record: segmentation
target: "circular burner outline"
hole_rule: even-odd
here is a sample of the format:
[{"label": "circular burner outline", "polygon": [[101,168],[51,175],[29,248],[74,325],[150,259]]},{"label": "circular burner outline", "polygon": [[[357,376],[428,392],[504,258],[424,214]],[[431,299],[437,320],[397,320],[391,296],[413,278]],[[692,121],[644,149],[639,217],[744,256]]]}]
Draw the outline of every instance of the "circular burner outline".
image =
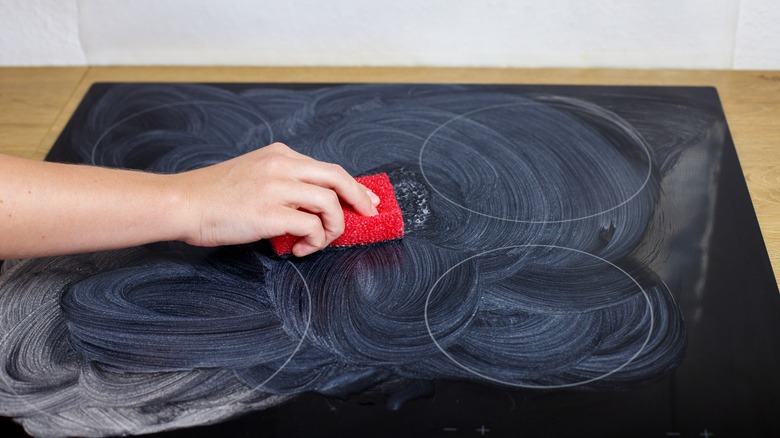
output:
[{"label": "circular burner outline", "polygon": [[[587,384],[601,380],[623,369],[637,358],[649,343],[654,327],[654,314],[653,307],[648,294],[642,286],[627,272],[613,263],[601,257],[576,249],[554,245],[536,244],[523,244],[502,247],[482,252],[471,256],[452,266],[436,280],[427,294],[424,309],[424,320],[427,332],[438,349],[453,363],[467,372],[486,380],[507,386],[531,389],[557,389],[573,387]],[[607,373],[592,378],[577,382],[553,385],[541,385],[514,383],[489,376],[461,363],[441,346],[432,332],[428,318],[428,309],[431,296],[441,280],[457,267],[473,259],[495,252],[508,250],[517,248],[552,248],[565,250],[585,255],[608,264],[622,273],[636,285],[642,293],[647,303],[649,314],[649,325],[646,338],[636,353],[625,362]]]},{"label": "circular burner outline", "polygon": [[[498,104],[470,111],[456,116],[445,122],[432,131],[425,139],[420,149],[418,157],[418,165],[422,176],[430,187],[439,195],[448,202],[464,210],[481,216],[506,222],[532,224],[561,223],[565,223],[592,218],[616,209],[626,204],[636,197],[647,186],[652,174],[652,158],[648,146],[640,139],[639,143],[642,147],[647,159],[648,165],[647,173],[644,180],[635,193],[620,203],[603,211],[583,216],[573,218],[552,220],[531,220],[507,218],[488,214],[471,209],[451,199],[442,193],[427,177],[423,163],[423,154],[431,139],[441,130],[453,123],[462,119],[470,122],[469,116],[482,112],[502,108],[526,105],[529,104],[522,102],[518,103]],[[618,129],[625,129],[619,126]]]},{"label": "circular burner outline", "polygon": [[282,371],[297,353],[300,349],[308,333],[312,318],[312,307],[313,307],[310,289],[306,280],[303,275],[295,264],[288,260],[287,262],[295,271],[303,283],[308,299],[308,311],[306,325],[299,341],[292,353],[287,358],[281,366],[261,383],[252,387],[252,390],[258,390],[275,377],[278,373]]},{"label": "circular burner outline", "polygon": [[213,101],[196,101],[175,102],[154,106],[130,115],[116,122],[105,130],[94,143],[90,156],[90,164],[97,165],[95,160],[98,148],[103,139],[112,131],[123,124],[132,119],[147,113],[162,109],[180,106],[193,105],[199,106],[218,105],[230,106],[241,110],[253,115],[260,119],[267,128],[269,132],[269,144],[273,142],[273,131],[269,123],[266,119],[250,109],[234,103]]}]

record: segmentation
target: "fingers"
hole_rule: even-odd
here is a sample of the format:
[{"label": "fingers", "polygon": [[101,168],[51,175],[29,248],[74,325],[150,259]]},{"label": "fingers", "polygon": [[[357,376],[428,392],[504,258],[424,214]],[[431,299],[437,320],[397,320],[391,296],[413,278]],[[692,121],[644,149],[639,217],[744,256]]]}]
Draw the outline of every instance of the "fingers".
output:
[{"label": "fingers", "polygon": [[[325,248],[329,245],[344,232],[344,217],[341,204],[335,191],[316,185],[305,183],[292,183],[283,188],[287,196],[287,208],[295,214],[288,212],[289,217],[284,220],[288,228],[285,232],[302,238],[293,246],[293,253],[297,256],[304,256]],[[361,184],[361,188],[365,189]]]},{"label": "fingers", "polygon": [[287,233],[302,237],[295,244],[292,249],[293,254],[298,257],[304,257],[324,248],[330,243],[327,239],[320,219],[317,215],[294,209],[287,209],[282,216],[287,228]]},{"label": "fingers", "polygon": [[343,201],[352,206],[355,211],[365,216],[372,216],[378,214],[376,207],[379,202],[379,198],[364,186],[360,184],[340,166],[334,164],[319,162],[313,160],[295,170],[296,178],[304,182],[333,190]]},{"label": "fingers", "polygon": [[370,190],[364,186],[363,187],[371,200],[373,207],[374,207],[378,206],[380,202],[380,198],[374,193]]},{"label": "fingers", "polygon": [[305,202],[300,202],[300,208],[287,208],[287,215],[283,220],[285,224],[285,233],[300,237],[297,243],[292,248],[293,254],[299,257],[305,256],[325,248],[344,232],[344,222],[343,213],[334,192],[323,188],[317,188],[321,193],[315,195]]},{"label": "fingers", "polygon": [[317,215],[321,222],[321,227],[324,231],[326,241],[325,246],[329,244],[343,233],[344,229],[344,220],[343,211],[337,195],[334,191],[325,188],[309,184],[300,183],[292,185],[288,193],[289,199],[288,201],[291,208],[303,209],[307,212]]},{"label": "fingers", "polygon": [[359,213],[366,216],[371,216],[377,214],[376,206],[380,203],[380,198],[359,183],[340,166],[330,163],[321,162],[295,151],[282,143],[275,143],[266,147],[271,151],[278,153],[290,158],[302,160],[303,162],[296,163],[288,169],[294,179],[334,190],[340,198],[350,205]]},{"label": "fingers", "polygon": [[326,247],[342,234],[344,230],[344,217],[342,207],[336,192],[330,189],[302,182],[294,182],[278,188],[286,194],[286,199],[284,203],[286,208],[285,215],[281,223],[285,225],[283,232],[302,238],[293,246],[293,254],[300,257],[313,253]]},{"label": "fingers", "polygon": [[376,207],[380,201],[378,196],[359,183],[340,166],[333,164],[321,162],[295,151],[281,143],[275,143],[255,152],[260,167],[257,174],[262,174],[264,183],[270,185],[275,185],[273,192],[281,196],[273,195],[279,207],[283,207],[283,214],[275,217],[277,230],[283,229],[285,233],[301,237],[292,248],[294,255],[301,257],[323,249],[344,232],[344,219],[341,201],[352,206],[354,210],[360,214],[368,216],[378,214]]}]

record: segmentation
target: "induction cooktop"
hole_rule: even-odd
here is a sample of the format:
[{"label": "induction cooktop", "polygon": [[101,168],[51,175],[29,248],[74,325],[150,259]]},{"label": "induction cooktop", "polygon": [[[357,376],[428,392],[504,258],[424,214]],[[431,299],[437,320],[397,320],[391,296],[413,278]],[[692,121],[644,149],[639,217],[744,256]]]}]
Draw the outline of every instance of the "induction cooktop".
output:
[{"label": "induction cooktop", "polygon": [[[328,252],[303,259],[276,259],[265,243],[205,250],[167,242],[122,252],[7,263],[0,275],[0,303],[4,316],[0,413],[23,421],[30,432],[62,434],[158,433],[162,436],[623,436],[678,437],[774,436],[780,433],[780,295],[716,89],[703,87],[378,84],[230,84],[100,83],[91,87],[46,160],[176,173],[223,161],[277,141],[321,160],[336,162],[355,175],[388,171],[405,214],[406,237],[401,242]],[[239,306],[280,318],[274,329],[290,335],[270,354],[253,332],[259,318],[234,310]],[[199,334],[191,323],[209,312],[244,324],[218,339],[212,326]],[[259,284],[263,298],[247,298],[227,310],[209,300],[233,300]],[[22,290],[49,312],[44,315],[17,296]],[[3,427],[21,436],[26,432],[6,418]],[[195,310],[165,310],[181,305]],[[169,389],[190,380],[185,389]]]}]

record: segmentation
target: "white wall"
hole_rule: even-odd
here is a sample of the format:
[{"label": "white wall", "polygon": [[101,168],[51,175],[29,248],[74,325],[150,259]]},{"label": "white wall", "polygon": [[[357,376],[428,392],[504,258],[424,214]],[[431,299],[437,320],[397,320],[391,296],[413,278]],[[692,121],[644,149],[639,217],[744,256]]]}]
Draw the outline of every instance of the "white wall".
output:
[{"label": "white wall", "polygon": [[745,69],[780,69],[780,1],[774,0],[741,0],[741,4],[735,46],[734,67]]},{"label": "white wall", "polygon": [[77,0],[0,0],[0,65],[83,65],[87,61],[79,40],[79,25]]},{"label": "white wall", "polygon": [[0,65],[346,65],[580,67],[760,68],[780,70],[780,2],[771,0],[290,0],[0,0]]}]

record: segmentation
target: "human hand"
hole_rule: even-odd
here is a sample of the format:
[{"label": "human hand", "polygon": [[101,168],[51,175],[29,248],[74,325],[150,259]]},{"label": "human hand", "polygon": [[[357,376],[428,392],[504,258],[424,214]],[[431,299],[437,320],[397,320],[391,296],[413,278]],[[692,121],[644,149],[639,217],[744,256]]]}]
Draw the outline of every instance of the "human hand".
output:
[{"label": "human hand", "polygon": [[340,199],[359,213],[368,216],[377,214],[378,197],[356,181],[341,166],[318,161],[299,153],[278,142],[263,148],[215,165],[171,176],[183,197],[185,212],[181,227],[184,231],[181,240],[196,246],[213,246],[246,243],[285,234],[301,237],[293,247],[293,254],[299,257],[311,254],[325,247],[344,232],[344,219]]}]

